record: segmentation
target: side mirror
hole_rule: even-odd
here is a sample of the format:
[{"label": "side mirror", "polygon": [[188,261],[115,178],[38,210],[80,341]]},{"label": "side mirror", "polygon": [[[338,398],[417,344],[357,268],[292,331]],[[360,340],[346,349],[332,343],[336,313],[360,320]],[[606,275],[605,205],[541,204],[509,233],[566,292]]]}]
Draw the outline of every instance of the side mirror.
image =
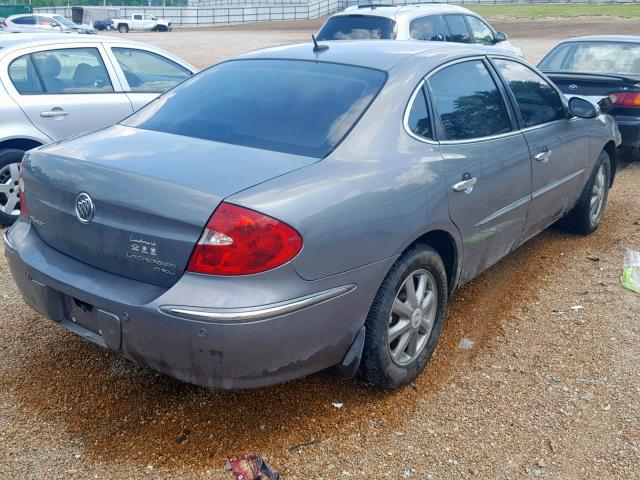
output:
[{"label": "side mirror", "polygon": [[569,111],[572,115],[576,117],[589,119],[590,118],[594,118],[598,116],[600,112],[598,107],[589,101],[583,98],[579,97],[571,97],[568,103]]},{"label": "side mirror", "polygon": [[496,32],[494,36],[494,40],[496,44],[497,43],[503,42],[508,40],[508,35],[504,32]]}]

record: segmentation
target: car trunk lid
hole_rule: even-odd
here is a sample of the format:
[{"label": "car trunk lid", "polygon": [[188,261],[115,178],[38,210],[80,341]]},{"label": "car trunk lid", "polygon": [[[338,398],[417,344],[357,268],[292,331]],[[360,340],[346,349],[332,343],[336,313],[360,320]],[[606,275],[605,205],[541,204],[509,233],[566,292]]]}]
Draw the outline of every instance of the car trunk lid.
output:
[{"label": "car trunk lid", "polygon": [[[636,91],[640,92],[640,78],[629,76],[610,74],[593,74],[550,72],[545,72],[548,77],[556,84],[565,95],[603,98],[617,92],[632,92]],[[629,114],[629,107],[623,107],[607,103],[603,103],[601,106],[606,113],[617,114]]]},{"label": "car trunk lid", "polygon": [[[25,169],[25,192],[33,227],[44,241],[52,247],[76,259],[107,271],[138,280],[167,287],[173,285],[184,271],[192,251],[213,211],[225,197],[288,172],[313,163],[318,159],[120,126],[116,126],[86,136],[48,146],[31,153]],[[87,199],[86,194],[94,205],[94,213],[87,223],[81,221],[75,208],[79,200],[86,200],[79,208],[83,214]]]}]

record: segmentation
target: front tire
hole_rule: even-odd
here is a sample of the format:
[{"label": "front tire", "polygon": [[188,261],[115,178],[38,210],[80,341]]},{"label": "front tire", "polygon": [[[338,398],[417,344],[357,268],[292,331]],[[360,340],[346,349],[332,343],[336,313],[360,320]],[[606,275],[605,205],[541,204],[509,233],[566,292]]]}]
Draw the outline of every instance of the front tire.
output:
[{"label": "front tire", "polygon": [[0,149],[0,225],[8,226],[13,224],[20,214],[20,207],[18,194],[19,166],[25,151],[17,149]]},{"label": "front tire", "polygon": [[127,33],[129,32],[129,28],[127,25],[123,24],[122,24],[118,26],[118,31],[121,33]]},{"label": "front tire", "polygon": [[562,227],[571,232],[579,234],[589,234],[593,232],[597,229],[603,218],[606,205],[611,178],[611,160],[609,154],[603,150],[600,155],[591,176],[586,184],[578,202],[575,206],[560,223]]},{"label": "front tire", "polygon": [[430,358],[438,341],[442,327],[448,298],[447,287],[447,275],[441,258],[435,250],[428,246],[419,244],[411,248],[401,256],[388,273],[378,291],[365,324],[366,330],[365,342],[359,375],[368,383],[385,388],[399,388],[411,382],[422,370]]}]

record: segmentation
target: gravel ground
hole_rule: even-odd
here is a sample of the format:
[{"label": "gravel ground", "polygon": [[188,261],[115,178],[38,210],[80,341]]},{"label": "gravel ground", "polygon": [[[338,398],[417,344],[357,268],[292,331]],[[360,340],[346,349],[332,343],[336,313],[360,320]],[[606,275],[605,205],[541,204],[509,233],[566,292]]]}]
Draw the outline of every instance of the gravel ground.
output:
[{"label": "gravel ground", "polygon": [[[117,479],[130,478],[231,479],[222,467],[228,455],[254,450],[267,456],[287,479],[386,478],[450,479],[509,479],[534,477],[560,479],[640,479],[640,330],[639,321],[640,296],[621,288],[619,278],[625,248],[640,249],[640,164],[634,163],[620,173],[610,197],[602,228],[589,237],[572,236],[552,229],[535,238],[453,295],[446,323],[434,360],[413,385],[397,392],[381,392],[361,384],[316,376],[262,390],[234,392],[213,391],[181,383],[136,365],[58,328],[23,305],[0,254],[0,409],[0,478],[33,479]],[[314,28],[295,25],[198,31],[129,35],[162,45],[201,66],[254,47],[299,40]],[[540,33],[543,40],[512,37],[532,60],[555,40],[558,22],[519,22],[519,30]],[[563,27],[565,34],[582,34],[591,24],[605,31],[612,21],[575,20]],[[638,26],[640,22],[616,21],[614,32]],[[224,46],[197,54],[202,46],[224,42]],[[515,33],[512,22],[494,25]],[[474,341],[472,348],[459,348],[462,339]]]}]

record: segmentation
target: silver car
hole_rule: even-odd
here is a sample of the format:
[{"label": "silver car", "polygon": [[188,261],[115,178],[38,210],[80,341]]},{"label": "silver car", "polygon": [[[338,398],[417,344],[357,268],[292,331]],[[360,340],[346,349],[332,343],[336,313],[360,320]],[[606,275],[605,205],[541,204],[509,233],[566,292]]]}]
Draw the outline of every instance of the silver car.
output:
[{"label": "silver car", "polygon": [[10,33],[67,33],[96,34],[97,32],[93,27],[89,26],[79,25],[58,14],[47,14],[39,13],[37,14],[23,14],[13,15],[5,19],[3,23],[4,31]]},{"label": "silver car", "polygon": [[479,15],[472,11],[460,6],[434,3],[401,6],[387,5],[364,5],[352,6],[330,17],[324,24],[316,36],[319,41],[368,39],[375,40],[386,39],[405,40],[442,41],[462,43],[473,43],[495,47],[523,57],[521,49],[513,46],[508,40],[507,33],[497,32]]},{"label": "silver car", "polygon": [[5,250],[13,276],[28,305],[82,337],[185,381],[221,388],[255,387],[286,381],[328,368],[343,376],[359,375],[372,384],[395,389],[410,382],[428,362],[441,332],[448,299],[457,286],[474,277],[558,219],[571,231],[588,234],[599,226],[616,169],[616,145],[620,139],[613,120],[586,99],[565,97],[539,72],[519,58],[487,47],[438,42],[365,41],[279,47],[247,54],[196,75],[116,126],[33,150],[23,159],[20,195],[24,212],[5,236]]},{"label": "silver car", "polygon": [[20,205],[16,189],[6,187],[17,182],[17,166],[26,150],[79,133],[115,124],[164,92],[198,71],[189,64],[162,50],[142,43],[98,36],[38,35],[0,35],[0,224],[11,224],[19,214]]}]

